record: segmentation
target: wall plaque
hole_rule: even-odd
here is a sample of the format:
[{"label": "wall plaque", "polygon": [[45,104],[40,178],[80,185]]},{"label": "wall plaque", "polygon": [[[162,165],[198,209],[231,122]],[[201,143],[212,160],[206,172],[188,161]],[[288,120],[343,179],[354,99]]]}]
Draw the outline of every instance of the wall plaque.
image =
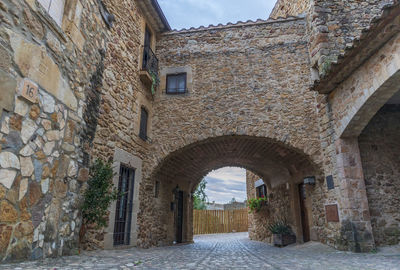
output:
[{"label": "wall plaque", "polygon": [[337,204],[333,204],[331,205],[325,205],[326,215],[327,222],[339,222],[339,217]]},{"label": "wall plaque", "polygon": [[332,175],[328,175],[326,178],[326,182],[328,190],[334,189],[334,184],[333,177]]},{"label": "wall plaque", "polygon": [[38,101],[38,86],[34,83],[28,79],[24,79],[19,90],[19,95],[24,98],[33,103],[37,103]]}]

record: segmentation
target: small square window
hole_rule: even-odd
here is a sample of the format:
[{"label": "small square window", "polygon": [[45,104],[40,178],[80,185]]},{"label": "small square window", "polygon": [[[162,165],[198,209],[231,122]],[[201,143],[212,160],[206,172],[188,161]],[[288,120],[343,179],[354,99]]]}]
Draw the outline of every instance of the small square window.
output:
[{"label": "small square window", "polygon": [[186,73],[181,73],[179,74],[173,74],[167,75],[166,82],[166,93],[169,94],[181,94],[186,93]]}]

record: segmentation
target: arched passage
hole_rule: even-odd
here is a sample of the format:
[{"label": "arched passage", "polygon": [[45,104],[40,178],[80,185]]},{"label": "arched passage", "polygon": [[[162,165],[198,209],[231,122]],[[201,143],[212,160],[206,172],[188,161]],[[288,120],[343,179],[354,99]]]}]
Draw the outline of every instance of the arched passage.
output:
[{"label": "arched passage", "polygon": [[[319,169],[308,156],[299,150],[268,138],[248,136],[221,136],[200,141],[186,146],[168,155],[155,169],[151,177],[162,186],[160,195],[164,204],[160,204],[158,214],[164,225],[166,243],[171,243],[180,239],[177,235],[177,228],[178,216],[183,214],[182,235],[182,242],[192,241],[192,202],[191,195],[200,181],[212,170],[228,166],[242,167],[262,177],[271,189],[288,184],[294,187],[303,180],[306,175],[319,175]],[[295,189],[290,189],[291,194],[296,198]],[[297,230],[301,230],[301,224],[297,224]],[[292,219],[299,223],[298,216]],[[181,213],[179,208],[183,206],[183,213]],[[297,209],[293,209],[293,213],[298,213]],[[295,202],[290,207],[297,207]]]},{"label": "arched passage", "polygon": [[361,133],[358,137],[358,143],[360,151],[361,161],[364,176],[366,191],[371,219],[372,231],[374,236],[375,244],[379,246],[392,245],[400,243],[400,214],[399,210],[400,204],[400,144],[399,140],[400,136],[400,90],[395,95],[384,104],[368,123]]}]

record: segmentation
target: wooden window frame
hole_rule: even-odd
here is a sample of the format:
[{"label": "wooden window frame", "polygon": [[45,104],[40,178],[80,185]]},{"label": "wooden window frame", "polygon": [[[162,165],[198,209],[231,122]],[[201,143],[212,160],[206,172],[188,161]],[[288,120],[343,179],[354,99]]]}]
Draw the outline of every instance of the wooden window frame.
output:
[{"label": "wooden window frame", "polygon": [[[187,93],[187,73],[185,72],[180,72],[182,73],[168,74],[166,76],[166,94],[170,95],[174,95],[185,94]],[[171,76],[181,76],[179,75],[184,75],[184,92],[178,92],[177,89],[174,91],[173,92],[169,91],[168,85],[168,81]]]}]

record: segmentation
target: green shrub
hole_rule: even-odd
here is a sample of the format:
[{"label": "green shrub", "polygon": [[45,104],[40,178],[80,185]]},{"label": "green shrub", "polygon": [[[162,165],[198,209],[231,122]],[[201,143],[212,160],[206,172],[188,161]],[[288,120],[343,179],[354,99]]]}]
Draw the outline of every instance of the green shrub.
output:
[{"label": "green shrub", "polygon": [[286,219],[280,219],[269,224],[268,226],[268,230],[273,234],[284,234],[282,235],[292,234],[292,230]]},{"label": "green shrub", "polygon": [[84,197],[84,201],[82,207],[82,212],[83,222],[86,224],[95,224],[99,228],[107,226],[108,209],[112,201],[117,200],[119,195],[118,191],[114,188],[112,180],[113,176],[113,172],[111,163],[105,163],[100,160],[96,160],[94,164],[90,170],[90,178],[88,181],[88,187],[85,192]]}]

